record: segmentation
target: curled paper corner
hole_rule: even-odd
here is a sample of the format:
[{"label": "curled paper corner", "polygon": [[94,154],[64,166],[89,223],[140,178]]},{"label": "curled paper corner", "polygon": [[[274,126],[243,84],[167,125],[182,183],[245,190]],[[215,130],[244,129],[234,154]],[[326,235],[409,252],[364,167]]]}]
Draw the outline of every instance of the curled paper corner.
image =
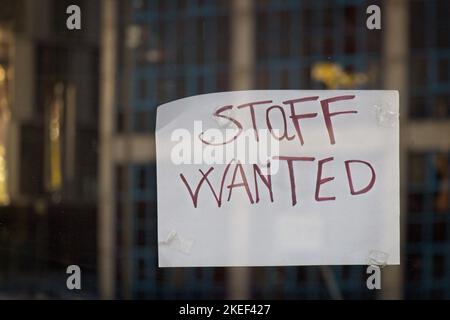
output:
[{"label": "curled paper corner", "polygon": [[190,254],[191,251],[193,246],[194,241],[191,239],[184,238],[179,235],[175,230],[172,230],[168,235],[165,240],[161,241],[159,241],[159,245],[168,246],[166,247],[172,248],[185,254]]},{"label": "curled paper corner", "polygon": [[380,105],[374,105],[375,113],[377,121],[378,124],[383,127],[394,127],[398,121],[399,116],[399,112],[395,111],[393,107],[393,104],[389,103],[383,103]]},{"label": "curled paper corner", "polygon": [[376,265],[382,267],[386,266],[388,260],[389,254],[385,252],[377,250],[371,250],[369,253],[368,261],[368,265]]}]

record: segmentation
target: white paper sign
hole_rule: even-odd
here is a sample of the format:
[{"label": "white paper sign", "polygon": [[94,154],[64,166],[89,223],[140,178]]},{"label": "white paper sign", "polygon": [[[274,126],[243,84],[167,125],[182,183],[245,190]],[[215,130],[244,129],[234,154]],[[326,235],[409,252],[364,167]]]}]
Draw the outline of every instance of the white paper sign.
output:
[{"label": "white paper sign", "polygon": [[156,132],[158,212],[158,250],[160,267],[230,266],[275,266],[300,265],[399,264],[399,100],[397,91],[342,91],[260,90],[215,93],[190,97],[164,104],[158,108]]}]

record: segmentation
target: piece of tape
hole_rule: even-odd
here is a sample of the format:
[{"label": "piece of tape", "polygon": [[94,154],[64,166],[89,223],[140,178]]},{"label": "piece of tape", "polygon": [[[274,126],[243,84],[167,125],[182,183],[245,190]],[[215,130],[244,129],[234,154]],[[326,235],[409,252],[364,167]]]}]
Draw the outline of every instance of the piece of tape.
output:
[{"label": "piece of tape", "polygon": [[400,112],[394,111],[393,105],[390,103],[384,103],[381,105],[374,105],[377,122],[380,126],[387,127],[393,127],[398,123],[399,113]]},{"label": "piece of tape", "polygon": [[369,253],[368,261],[368,265],[374,265],[382,267],[386,266],[388,260],[389,254],[385,252],[377,250],[371,250]]},{"label": "piece of tape", "polygon": [[185,254],[190,254],[191,251],[194,243],[195,242],[191,239],[184,238],[179,235],[175,230],[172,230],[164,241],[159,241],[159,244],[167,247],[172,248]]}]

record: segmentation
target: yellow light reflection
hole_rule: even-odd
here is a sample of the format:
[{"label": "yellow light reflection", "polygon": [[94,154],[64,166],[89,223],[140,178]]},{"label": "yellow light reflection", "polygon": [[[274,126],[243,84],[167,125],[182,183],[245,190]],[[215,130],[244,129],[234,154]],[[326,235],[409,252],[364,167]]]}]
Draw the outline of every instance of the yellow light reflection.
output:
[{"label": "yellow light reflection", "polygon": [[50,144],[49,148],[50,158],[49,156],[50,166],[50,172],[49,183],[50,191],[57,191],[61,189],[62,184],[61,161],[61,147],[60,134],[61,124],[60,120],[62,111],[63,103],[62,97],[63,93],[63,85],[59,83],[55,86],[54,93],[54,97],[52,103],[50,107],[50,113],[49,130],[48,135]]},{"label": "yellow light reflection", "polygon": [[341,66],[333,63],[327,62],[319,62],[314,65],[312,69],[311,75],[314,80],[324,83],[328,89],[346,89],[353,88],[356,86],[361,85],[367,82],[368,78],[365,74],[361,73],[352,73],[344,71]]},{"label": "yellow light reflection", "polygon": [[6,142],[8,127],[10,119],[10,113],[8,99],[7,80],[6,75],[6,71],[4,67],[0,65],[0,206],[5,206],[10,204],[10,198],[8,188],[8,176],[6,156]]}]

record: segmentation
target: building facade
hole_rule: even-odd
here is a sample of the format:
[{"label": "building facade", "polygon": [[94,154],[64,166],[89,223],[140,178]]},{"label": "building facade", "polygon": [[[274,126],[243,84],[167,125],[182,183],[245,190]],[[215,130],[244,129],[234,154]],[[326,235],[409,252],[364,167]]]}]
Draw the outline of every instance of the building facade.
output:
[{"label": "building facade", "polygon": [[[114,6],[104,21],[116,21],[115,38],[108,42],[111,50],[117,48],[115,56],[105,54],[118,79],[107,86],[115,89],[114,115],[109,118],[115,137],[110,143],[111,169],[103,175],[102,181],[115,181],[109,191],[115,200],[113,208],[106,205],[99,211],[107,226],[99,230],[108,234],[103,240],[114,239],[114,247],[100,252],[104,265],[115,264],[102,280],[103,296],[130,298],[212,298],[234,297],[295,299],[305,298],[449,298],[450,257],[449,188],[450,84],[450,36],[448,19],[449,3],[443,0],[341,1],[250,0],[246,1],[166,1],[138,0],[134,1],[104,1],[104,6]],[[383,267],[383,290],[376,292],[366,288],[366,266],[309,267],[272,267],[229,269],[223,268],[191,268],[161,269],[157,268],[156,201],[156,177],[154,139],[156,107],[166,102],[192,95],[238,89],[325,89],[330,88],[312,76],[312,67],[323,62],[339,66],[350,75],[362,74],[366,80],[353,84],[351,88],[364,89],[393,89],[401,91],[401,157],[402,255],[401,266]],[[370,30],[366,27],[367,7],[374,4],[380,6],[382,14],[382,30]]]},{"label": "building facade", "polygon": [[[97,253],[96,246],[98,129],[99,25],[99,5],[91,1],[30,0],[10,1],[0,1],[1,12],[0,19],[0,119],[0,243],[0,292],[7,297],[32,298],[60,298],[72,296],[66,286],[66,268],[73,264],[79,265],[84,271],[86,277],[85,290],[80,296],[96,297],[96,265]],[[75,3],[84,8],[85,32],[71,33],[66,27],[66,6]]]}]

